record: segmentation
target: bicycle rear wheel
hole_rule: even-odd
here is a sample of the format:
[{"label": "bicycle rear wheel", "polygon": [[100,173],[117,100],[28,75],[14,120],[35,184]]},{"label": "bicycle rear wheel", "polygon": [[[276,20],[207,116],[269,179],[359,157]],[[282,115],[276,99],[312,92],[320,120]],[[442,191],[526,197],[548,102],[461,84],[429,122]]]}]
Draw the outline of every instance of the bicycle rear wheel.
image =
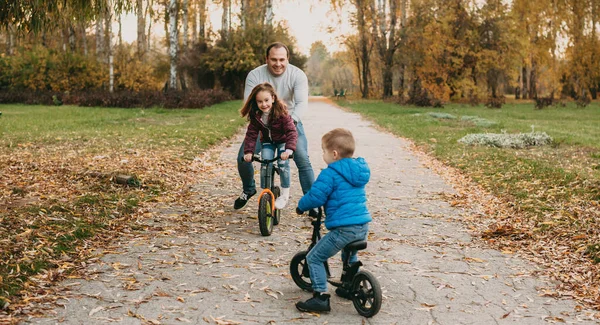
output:
[{"label": "bicycle rear wheel", "polygon": [[260,232],[262,236],[270,236],[272,232],[273,226],[273,215],[272,198],[270,193],[267,192],[262,194],[259,200],[258,216]]},{"label": "bicycle rear wheel", "polygon": [[352,300],[355,308],[360,315],[366,317],[373,317],[379,312],[382,302],[382,293],[380,285],[376,278],[370,273],[366,271],[359,271],[354,277],[352,283],[352,288],[351,292],[352,296]]}]

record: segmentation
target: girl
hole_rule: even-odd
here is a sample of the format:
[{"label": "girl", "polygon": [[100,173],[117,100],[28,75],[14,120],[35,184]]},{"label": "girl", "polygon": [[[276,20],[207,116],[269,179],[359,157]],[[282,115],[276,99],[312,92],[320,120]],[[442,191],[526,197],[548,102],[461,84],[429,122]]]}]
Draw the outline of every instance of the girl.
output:
[{"label": "girl", "polygon": [[[288,158],[296,149],[296,144],[298,135],[293,120],[289,114],[284,103],[279,100],[273,86],[269,83],[263,83],[254,87],[246,102],[240,111],[241,115],[249,120],[249,123],[244,141],[244,159],[247,163],[252,161],[252,156],[255,151],[259,134],[262,145],[261,155],[263,159],[271,159],[275,157],[275,149],[280,153],[280,160],[277,162],[281,170],[280,175],[281,195],[276,199],[275,206],[278,210],[285,207],[289,199],[290,181],[290,168]],[[266,184],[262,184],[262,176],[261,178],[261,188],[265,188]]]}]

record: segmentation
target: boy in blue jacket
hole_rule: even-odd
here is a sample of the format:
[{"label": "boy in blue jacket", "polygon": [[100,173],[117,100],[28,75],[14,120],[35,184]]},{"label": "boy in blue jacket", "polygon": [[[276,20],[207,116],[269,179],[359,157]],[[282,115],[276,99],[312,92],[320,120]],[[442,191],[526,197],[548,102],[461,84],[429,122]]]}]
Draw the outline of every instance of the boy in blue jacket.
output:
[{"label": "boy in blue jacket", "polygon": [[[365,187],[370,178],[370,170],[364,158],[353,158],[355,147],[355,141],[351,132],[347,129],[337,128],[326,133],[322,138],[323,159],[329,166],[321,172],[309,191],[300,199],[297,209],[300,213],[317,207],[324,206],[326,217],[324,223],[329,232],[311,249],[306,258],[310,273],[313,290],[313,297],[303,302],[298,302],[296,306],[298,310],[309,312],[323,312],[330,311],[329,293],[327,295],[327,276],[324,263],[350,243],[359,240],[367,240],[368,224],[372,219],[366,205],[367,201]],[[350,258],[350,264],[358,261],[356,251]],[[336,294],[343,297],[343,289],[337,288]]]}]

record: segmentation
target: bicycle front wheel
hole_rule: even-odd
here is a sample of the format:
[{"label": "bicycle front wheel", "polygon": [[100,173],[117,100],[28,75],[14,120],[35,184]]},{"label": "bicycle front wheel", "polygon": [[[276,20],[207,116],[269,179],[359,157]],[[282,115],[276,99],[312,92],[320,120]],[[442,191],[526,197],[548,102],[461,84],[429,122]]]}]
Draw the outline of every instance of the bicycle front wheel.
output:
[{"label": "bicycle front wheel", "polygon": [[311,282],[307,263],[306,258],[308,251],[301,251],[295,255],[292,259],[290,263],[290,273],[293,279],[297,286],[303,290],[311,292],[313,291]]},{"label": "bicycle front wheel", "polygon": [[360,315],[364,317],[373,317],[379,312],[382,302],[382,293],[380,285],[376,278],[370,273],[366,271],[359,271],[354,277],[352,283],[352,300],[355,308]]},{"label": "bicycle front wheel", "polygon": [[272,232],[273,226],[273,215],[272,198],[270,193],[263,193],[260,198],[259,203],[258,214],[259,226],[260,232],[262,236],[270,236]]}]

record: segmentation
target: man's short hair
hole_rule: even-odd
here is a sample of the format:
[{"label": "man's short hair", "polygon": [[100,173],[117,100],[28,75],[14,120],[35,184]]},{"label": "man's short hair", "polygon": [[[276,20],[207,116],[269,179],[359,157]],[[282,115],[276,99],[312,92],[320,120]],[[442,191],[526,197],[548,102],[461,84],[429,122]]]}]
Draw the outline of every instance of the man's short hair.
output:
[{"label": "man's short hair", "polygon": [[273,48],[277,49],[280,48],[285,48],[287,54],[287,58],[289,61],[290,53],[290,52],[287,46],[284,44],[280,42],[274,42],[267,47],[266,52],[266,58],[270,57],[269,56],[270,50]]},{"label": "man's short hair", "polygon": [[339,153],[342,158],[349,158],[353,156],[355,149],[355,140],[352,134],[349,130],[342,128],[337,128],[330,131],[323,135],[322,140],[323,145],[326,149],[331,151],[335,150]]}]

